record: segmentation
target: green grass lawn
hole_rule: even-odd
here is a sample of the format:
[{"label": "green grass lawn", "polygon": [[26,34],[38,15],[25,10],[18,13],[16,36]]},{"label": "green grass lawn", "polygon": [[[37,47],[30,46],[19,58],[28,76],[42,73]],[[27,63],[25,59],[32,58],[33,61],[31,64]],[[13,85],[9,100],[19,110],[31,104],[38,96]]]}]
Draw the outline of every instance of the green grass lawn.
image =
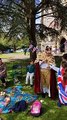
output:
[{"label": "green grass lawn", "polygon": [[[28,107],[26,111],[24,112],[20,112],[16,113],[12,112],[14,113],[2,114],[0,114],[0,118],[1,117],[5,120],[33,120],[31,119],[36,120],[67,120],[67,107],[65,106],[60,107],[62,108],[58,108],[57,103],[58,99],[54,100],[54,101],[49,98],[46,96],[46,98],[42,98],[42,96],[40,95],[38,95],[38,99],[41,100],[43,100],[42,106],[43,108],[43,112],[41,116],[37,117],[35,117],[31,116],[29,111],[30,105],[28,105]],[[17,64],[21,64],[22,68],[22,76],[20,81],[21,81],[22,86],[26,85],[24,84],[25,82],[26,68],[26,66],[28,62],[28,60],[14,60],[16,61],[6,63],[7,69],[7,87],[13,86],[14,85],[13,78],[12,76],[14,71],[13,72],[12,66]],[[34,89],[28,86],[25,87],[24,86],[22,90],[32,94],[34,94]],[[0,88],[0,90],[3,90],[4,89],[1,85]],[[58,65],[58,60],[57,63]]]}]

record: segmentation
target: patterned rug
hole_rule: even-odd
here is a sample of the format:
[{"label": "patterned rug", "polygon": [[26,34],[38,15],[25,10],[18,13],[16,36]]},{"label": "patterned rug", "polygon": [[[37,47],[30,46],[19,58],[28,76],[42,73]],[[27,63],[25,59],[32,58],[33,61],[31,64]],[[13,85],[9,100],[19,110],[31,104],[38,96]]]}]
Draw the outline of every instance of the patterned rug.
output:
[{"label": "patterned rug", "polygon": [[30,103],[36,100],[37,99],[37,95],[33,95],[28,93],[26,93],[21,90],[22,88],[22,86],[13,86],[15,87],[10,87],[4,90],[5,94],[11,98],[9,99],[11,99],[9,104],[6,106],[4,106],[4,103],[3,105],[5,97],[0,95],[0,113],[6,113],[10,112],[10,108],[11,109],[14,104],[15,106],[15,103],[19,101],[24,100],[28,103]]}]

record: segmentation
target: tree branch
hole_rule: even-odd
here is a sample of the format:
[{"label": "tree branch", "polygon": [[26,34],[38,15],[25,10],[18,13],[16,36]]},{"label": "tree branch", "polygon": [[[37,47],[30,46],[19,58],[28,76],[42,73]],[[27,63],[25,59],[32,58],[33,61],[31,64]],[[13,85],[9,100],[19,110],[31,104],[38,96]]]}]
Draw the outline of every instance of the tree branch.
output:
[{"label": "tree branch", "polygon": [[46,16],[56,13],[58,11],[55,11],[50,13],[44,14],[35,18],[36,19],[38,19],[44,16]]}]

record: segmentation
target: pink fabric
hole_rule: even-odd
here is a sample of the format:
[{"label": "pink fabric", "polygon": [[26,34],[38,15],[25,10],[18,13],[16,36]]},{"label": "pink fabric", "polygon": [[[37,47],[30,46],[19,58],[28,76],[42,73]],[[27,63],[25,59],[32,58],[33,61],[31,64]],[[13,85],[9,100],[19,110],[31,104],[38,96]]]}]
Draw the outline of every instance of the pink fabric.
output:
[{"label": "pink fabric", "polygon": [[40,114],[40,111],[42,106],[40,101],[36,100],[33,104],[31,110],[31,114]]}]

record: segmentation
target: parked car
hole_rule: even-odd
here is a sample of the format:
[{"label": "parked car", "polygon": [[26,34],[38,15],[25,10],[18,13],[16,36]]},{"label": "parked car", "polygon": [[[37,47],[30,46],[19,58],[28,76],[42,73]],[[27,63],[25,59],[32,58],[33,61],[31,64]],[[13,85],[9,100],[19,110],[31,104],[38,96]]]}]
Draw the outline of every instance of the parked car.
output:
[{"label": "parked car", "polygon": [[7,53],[13,53],[14,52],[12,48],[10,49],[8,49],[4,52]]},{"label": "parked car", "polygon": [[23,49],[20,49],[16,50],[16,52],[24,52],[24,50]]}]

